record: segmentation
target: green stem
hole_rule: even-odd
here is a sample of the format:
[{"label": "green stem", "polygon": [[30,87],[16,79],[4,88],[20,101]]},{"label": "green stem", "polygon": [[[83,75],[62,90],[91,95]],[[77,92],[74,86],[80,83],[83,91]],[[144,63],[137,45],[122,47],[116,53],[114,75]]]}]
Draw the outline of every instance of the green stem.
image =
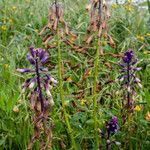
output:
[{"label": "green stem", "polygon": [[69,120],[68,119],[68,115],[66,111],[64,97],[63,85],[62,78],[62,73],[61,75],[62,70],[60,69],[62,69],[61,62],[61,55],[60,42],[59,35],[59,31],[57,28],[57,36],[58,52],[58,71],[59,83],[60,97],[62,104],[62,105],[64,116],[65,121],[67,128],[68,135],[70,136],[71,142],[71,147],[75,150],[77,150],[74,138],[71,127],[70,126]]},{"label": "green stem", "polygon": [[98,41],[96,49],[96,53],[94,65],[94,79],[93,94],[93,111],[94,125],[94,132],[96,144],[96,149],[98,149],[99,145],[98,131],[97,118],[97,91],[96,93],[97,85],[98,70],[99,62],[99,58],[100,44],[100,40],[98,37]]}]

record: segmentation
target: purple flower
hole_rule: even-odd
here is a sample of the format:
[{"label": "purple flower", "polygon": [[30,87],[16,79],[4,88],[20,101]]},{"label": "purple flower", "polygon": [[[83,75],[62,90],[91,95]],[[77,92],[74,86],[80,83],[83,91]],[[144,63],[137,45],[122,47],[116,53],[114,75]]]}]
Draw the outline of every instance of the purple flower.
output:
[{"label": "purple flower", "polygon": [[108,122],[106,126],[108,134],[112,134],[110,133],[115,134],[117,132],[118,128],[118,121],[117,117],[113,116],[115,117],[111,117],[113,118]]},{"label": "purple flower", "polygon": [[30,53],[27,54],[27,58],[29,62],[33,65],[35,65],[35,59],[38,58],[38,61],[39,65],[44,64],[47,60],[49,56],[47,52],[46,53],[44,49],[36,48],[36,49],[32,47],[30,47]]},{"label": "purple flower", "polygon": [[118,145],[121,143],[119,142],[114,140],[110,140],[112,139],[110,138],[112,134],[113,134],[117,133],[118,129],[118,121],[117,117],[113,116],[115,117],[112,117],[110,121],[106,123],[106,131],[108,132],[105,133],[99,129],[99,131],[101,138],[105,140],[106,145],[104,146],[106,146],[106,150],[108,150],[110,148],[111,150],[111,145],[114,144]]},{"label": "purple flower", "polygon": [[[28,89],[32,90],[32,92],[30,98],[31,105],[35,104],[34,105],[34,109],[39,111],[41,108],[41,111],[44,111],[46,109],[47,105],[46,98],[49,102],[50,100],[49,104],[53,104],[54,103],[52,97],[51,93],[49,89],[49,84],[51,83],[56,84],[57,82],[49,73],[48,75],[48,70],[47,68],[43,68],[42,66],[47,60],[49,56],[47,52],[45,52],[45,50],[38,48],[36,48],[30,47],[30,53],[27,54],[27,60],[29,61],[33,68],[32,70],[27,68],[23,69],[17,69],[18,72],[24,73],[34,73],[34,75],[32,74],[32,78],[27,79],[24,83],[23,86],[23,88],[24,90],[28,88]],[[33,98],[35,99],[35,103],[33,103]],[[41,106],[39,106],[39,105],[39,100],[41,104]]]},{"label": "purple flower", "polygon": [[129,64],[132,60],[134,56],[134,54],[132,50],[130,49],[128,50],[127,50],[122,58],[122,59],[124,63],[128,63]]},{"label": "purple flower", "polygon": [[138,61],[138,60],[135,56],[132,50],[130,49],[125,52],[123,57],[122,58],[122,62],[119,62],[119,66],[121,70],[120,71],[120,76],[118,78],[119,81],[122,82],[121,87],[123,89],[127,91],[128,92],[123,92],[128,94],[125,94],[125,96],[127,100],[126,104],[129,109],[132,105],[133,101],[131,98],[131,95],[134,91],[134,84],[137,84],[141,89],[140,78],[139,80],[136,76],[136,72],[140,70],[142,68],[138,68],[134,66]]}]

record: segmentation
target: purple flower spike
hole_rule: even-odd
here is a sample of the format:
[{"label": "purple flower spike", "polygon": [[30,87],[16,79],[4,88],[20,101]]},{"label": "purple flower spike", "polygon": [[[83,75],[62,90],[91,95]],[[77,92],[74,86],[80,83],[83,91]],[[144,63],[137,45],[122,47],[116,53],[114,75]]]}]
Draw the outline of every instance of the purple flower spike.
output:
[{"label": "purple flower spike", "polygon": [[106,122],[106,133],[105,133],[99,129],[100,137],[105,140],[106,144],[106,150],[112,149],[111,148],[112,144],[116,144],[116,146],[119,142],[120,144],[120,142],[113,140],[111,140],[111,135],[115,134],[116,132],[117,134],[118,128],[118,121],[117,117],[114,116],[114,118],[113,116],[109,122]]},{"label": "purple flower spike", "polygon": [[126,104],[124,100],[123,102],[123,105],[125,105],[129,108],[132,108],[132,105],[134,101],[131,97],[131,94],[134,93],[135,93],[134,90],[135,89],[133,85],[136,84],[140,87],[142,87],[140,83],[140,81],[136,76],[137,71],[141,70],[141,68],[134,66],[138,61],[138,60],[135,56],[132,50],[130,49],[125,52],[123,57],[122,58],[122,62],[119,62],[119,66],[121,70],[120,69],[120,74],[118,78],[121,83],[122,81],[121,88],[122,88],[126,91],[124,95],[125,99],[127,99]]},{"label": "purple flower spike", "polygon": [[124,58],[122,58],[124,63],[128,63],[129,64],[132,60],[134,56],[134,54],[132,50],[130,49],[127,51],[126,51],[123,57]]},{"label": "purple flower spike", "polygon": [[118,128],[118,121],[117,117],[112,117],[112,118],[108,124],[107,122],[107,127],[106,125],[107,131],[108,133],[112,133],[113,134],[117,132]]},{"label": "purple flower spike", "polygon": [[[36,75],[32,78],[28,78],[30,79],[26,80],[23,86],[25,89],[27,88],[31,90],[32,90],[32,94],[36,100],[34,104],[35,104],[34,108],[36,108],[36,111],[41,111],[41,112],[45,111],[46,107],[45,106],[47,105],[46,102],[46,98],[48,102],[47,103],[51,103],[50,104],[51,107],[53,103],[54,105],[53,99],[51,93],[49,89],[50,86],[48,85],[51,83],[57,83],[57,81],[47,73],[48,71],[48,69],[41,66],[47,61],[47,60],[49,57],[48,53],[44,50],[39,48],[36,49],[32,47],[30,47],[30,53],[27,54],[27,58],[30,63],[34,69],[32,70],[27,68],[23,69],[17,69],[17,71],[23,73],[34,72],[35,74]],[[31,96],[31,105],[33,105],[33,96]],[[40,102],[40,107],[39,104],[39,100]],[[42,91],[45,90],[45,92]],[[45,95],[43,94],[44,92],[45,94]],[[44,86],[44,90],[43,88]]]}]

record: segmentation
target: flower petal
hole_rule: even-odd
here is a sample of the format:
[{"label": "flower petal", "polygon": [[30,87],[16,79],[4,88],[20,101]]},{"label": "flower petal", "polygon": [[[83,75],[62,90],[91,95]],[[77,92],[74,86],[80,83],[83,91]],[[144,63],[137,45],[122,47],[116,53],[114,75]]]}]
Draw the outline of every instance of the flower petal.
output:
[{"label": "flower petal", "polygon": [[48,53],[45,53],[44,57],[43,58],[42,60],[41,58],[41,62],[42,64],[46,62],[49,57]]},{"label": "flower petal", "polygon": [[45,53],[45,50],[41,49],[38,55],[40,59],[40,61],[43,57]]},{"label": "flower petal", "polygon": [[56,84],[58,83],[57,80],[56,80],[48,74],[46,74],[47,79],[53,83]]},{"label": "flower petal", "polygon": [[23,73],[33,72],[33,71],[27,68],[22,68],[24,69],[18,68],[17,71]]},{"label": "flower petal", "polygon": [[44,72],[48,72],[48,69],[46,68],[40,68],[40,70]]},{"label": "flower petal", "polygon": [[31,90],[34,86],[37,80],[37,78],[33,78],[29,86],[29,87]]}]

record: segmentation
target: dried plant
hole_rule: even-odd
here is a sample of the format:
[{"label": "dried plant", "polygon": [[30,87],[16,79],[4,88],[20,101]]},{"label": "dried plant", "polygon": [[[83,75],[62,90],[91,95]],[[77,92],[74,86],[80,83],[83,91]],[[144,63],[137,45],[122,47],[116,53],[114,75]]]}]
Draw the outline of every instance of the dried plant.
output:
[{"label": "dried plant", "polygon": [[[43,41],[46,48],[54,48],[58,45],[56,44],[55,44],[54,40],[55,36],[57,33],[57,29],[59,29],[59,34],[61,39],[64,43],[68,45],[69,44],[73,43],[76,37],[71,31],[70,33],[67,23],[64,21],[63,16],[63,11],[62,7],[57,1],[58,0],[55,0],[55,2],[51,5],[49,10],[48,21],[47,25],[43,28],[39,34],[41,36],[42,36]],[[67,39],[66,37],[67,35]]]},{"label": "dried plant", "polygon": [[108,6],[105,1],[106,0],[90,0],[90,4],[86,7],[87,10],[91,12],[90,15],[90,23],[87,29],[88,33],[88,37],[87,38],[86,43],[89,44],[93,41],[95,41],[93,40],[99,38],[103,39],[102,38],[106,39],[106,40],[110,46],[114,48],[115,46],[115,44],[112,38],[108,33],[108,27],[107,23],[109,18],[110,18],[110,14]]},{"label": "dried plant", "polygon": [[31,109],[33,113],[32,120],[34,127],[34,134],[28,146],[28,150],[32,149],[35,140],[38,140],[40,143],[40,148],[42,149],[51,148],[52,144],[52,127],[53,125],[51,120],[50,119],[49,113],[54,103],[50,89],[51,84],[56,84],[57,82],[48,72],[48,68],[43,68],[43,64],[47,61],[48,57],[48,53],[44,50],[39,48],[34,49],[36,48],[31,47],[30,49],[30,53],[28,53],[27,58],[31,65],[32,65],[33,69],[27,69],[29,68],[21,69],[17,69],[18,72],[25,73],[31,73],[31,77],[26,80],[23,85],[23,92],[26,90],[30,90],[28,91],[30,102],[30,109]]}]

